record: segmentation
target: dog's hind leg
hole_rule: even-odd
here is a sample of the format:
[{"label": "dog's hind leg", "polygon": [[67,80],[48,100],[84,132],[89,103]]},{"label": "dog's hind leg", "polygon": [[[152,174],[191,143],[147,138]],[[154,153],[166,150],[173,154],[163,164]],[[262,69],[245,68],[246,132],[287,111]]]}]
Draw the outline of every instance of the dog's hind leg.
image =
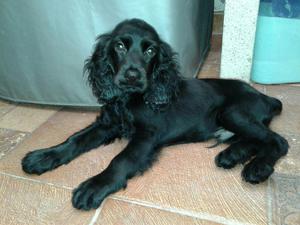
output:
[{"label": "dog's hind leg", "polygon": [[218,167],[221,167],[225,169],[229,169],[232,168],[238,164],[247,162],[257,151],[257,145],[254,143],[250,141],[244,140],[240,140],[238,141],[233,143],[228,147],[224,150],[219,153],[215,158],[215,162]]},{"label": "dog's hind leg", "polygon": [[101,122],[97,121],[92,124],[84,129],[76,133],[71,136],[64,142],[58,145],[49,148],[41,149],[30,152],[23,158],[22,162],[22,166],[23,170],[27,173],[34,174],[41,174],[48,171],[58,167],[63,164],[66,164],[77,157],[83,153],[88,151],[101,145],[108,143],[114,139],[118,136],[116,127],[110,127],[104,126]]},{"label": "dog's hind leg", "polygon": [[[245,142],[240,142],[237,146],[233,146],[231,150],[227,150],[222,156],[218,156],[216,160],[217,164],[222,160],[224,162],[222,167],[226,167],[224,161],[228,160],[229,161],[235,160],[233,156],[241,155],[238,161],[250,159],[254,155],[256,156],[247,164],[245,166],[242,172],[242,175],[245,181],[252,183],[258,183],[266,180],[274,171],[274,166],[278,159],[286,154],[289,146],[287,141],[283,137],[267,128],[263,123],[259,121],[252,115],[249,113],[238,109],[241,107],[234,107],[228,108],[220,115],[219,119],[221,126],[239,136],[243,140],[248,140]],[[227,167],[233,166],[236,163],[231,161]],[[248,147],[245,146],[248,141],[249,144]],[[235,154],[228,154],[228,152],[233,153]],[[241,151],[248,151],[246,153]],[[238,146],[243,144],[244,146]]]}]

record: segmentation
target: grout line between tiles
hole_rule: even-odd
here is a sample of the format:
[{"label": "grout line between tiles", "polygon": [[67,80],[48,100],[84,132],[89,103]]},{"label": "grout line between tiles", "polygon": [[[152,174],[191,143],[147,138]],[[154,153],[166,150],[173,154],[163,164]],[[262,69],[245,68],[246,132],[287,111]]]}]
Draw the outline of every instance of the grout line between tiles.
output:
[{"label": "grout line between tiles", "polygon": [[0,127],[0,129],[8,130],[9,131],[13,131],[21,133],[25,133],[29,135],[29,134],[33,133],[28,131],[23,131],[15,129],[8,128],[2,127]]},{"label": "grout line between tiles", "polygon": [[17,105],[13,105],[13,107],[6,112],[0,116],[0,118],[5,116],[7,114],[13,110],[17,107]]},{"label": "grout line between tiles", "polygon": [[18,179],[29,181],[31,181],[35,183],[41,184],[45,184],[51,186],[57,187],[58,188],[62,188],[70,190],[73,190],[73,188],[67,186],[54,184],[52,183],[42,181],[30,178],[19,176],[7,173],[0,171],[0,174],[3,175],[11,177]]},{"label": "grout line between tiles", "polygon": [[[4,129],[8,129],[20,132],[26,133],[30,133],[30,134],[34,132],[43,125],[51,119],[49,118],[51,118],[55,115],[60,111],[61,111],[62,108],[58,108],[57,110],[44,121],[42,123],[32,130],[31,131],[25,130],[12,129],[7,127],[0,127],[0,128]],[[1,118],[5,115],[7,114],[5,114],[0,117]]]},{"label": "grout line between tiles", "polygon": [[99,217],[100,213],[102,210],[106,201],[107,201],[107,197],[101,204],[99,208],[98,207],[96,211],[95,212],[95,213],[90,222],[89,225],[94,225],[97,220]]},{"label": "grout line between tiles", "polygon": [[[56,187],[57,188],[63,188],[69,190],[73,190],[73,188],[66,186],[62,185],[57,185],[52,183],[46,182],[41,181],[29,178],[27,178],[11,174],[10,174],[3,172],[0,171],[0,174],[3,175],[11,177],[18,179],[34,182],[34,183],[47,185]],[[102,202],[100,207],[96,209],[95,213],[92,218],[90,222],[89,221],[89,225],[94,225],[97,220],[104,205],[107,199],[107,198]]]},{"label": "grout line between tiles", "polygon": [[271,185],[271,179],[268,179],[267,192],[267,210],[268,216],[267,214],[268,220],[268,225],[272,225],[273,224],[272,221],[272,200]]},{"label": "grout line between tiles", "polygon": [[[43,122],[37,127],[34,130],[30,131],[23,131],[15,129],[8,128],[2,127],[0,127],[0,129],[4,129],[18,132],[23,133],[29,134],[28,135],[20,144],[27,139],[29,139],[34,132],[47,122],[59,112],[62,111],[63,107],[59,107],[55,113],[50,116],[47,120]],[[15,149],[19,144],[14,148]]]},{"label": "grout line between tiles", "polygon": [[55,111],[52,115],[49,115],[51,116],[46,119],[48,120],[46,120],[40,124],[40,125],[30,132],[31,133],[33,133],[34,132],[46,123],[59,112],[62,111],[63,107],[57,107],[56,113]]},{"label": "grout line between tiles", "polygon": [[263,87],[263,91],[266,96],[267,94],[267,90],[265,84]]},{"label": "grout line between tiles", "polygon": [[223,32],[213,32],[212,35],[223,35]]},{"label": "grout line between tiles", "polygon": [[195,212],[183,209],[180,209],[172,207],[165,207],[148,202],[140,200],[127,199],[127,198],[115,196],[111,196],[108,198],[121,201],[128,203],[139,205],[141,206],[153,208],[161,210],[178,214],[185,216],[188,216],[194,218],[206,220],[214,222],[216,222],[227,225],[253,225],[249,223],[243,223],[232,219],[228,219],[224,217],[216,215],[212,215],[208,213],[205,213]]}]

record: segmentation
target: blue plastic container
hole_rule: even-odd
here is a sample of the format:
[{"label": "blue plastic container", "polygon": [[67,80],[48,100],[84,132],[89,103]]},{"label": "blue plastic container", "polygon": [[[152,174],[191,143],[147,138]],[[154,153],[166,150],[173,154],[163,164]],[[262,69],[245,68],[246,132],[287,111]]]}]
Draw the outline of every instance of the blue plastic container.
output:
[{"label": "blue plastic container", "polygon": [[272,6],[272,2],[266,3],[261,2],[260,11],[257,23],[257,28],[254,52],[254,57],[251,76],[252,81],[259,83],[266,84],[291,83],[300,82],[300,19],[297,13],[294,18],[290,18],[274,16],[274,12],[272,13],[272,9],[274,10],[274,5]]}]

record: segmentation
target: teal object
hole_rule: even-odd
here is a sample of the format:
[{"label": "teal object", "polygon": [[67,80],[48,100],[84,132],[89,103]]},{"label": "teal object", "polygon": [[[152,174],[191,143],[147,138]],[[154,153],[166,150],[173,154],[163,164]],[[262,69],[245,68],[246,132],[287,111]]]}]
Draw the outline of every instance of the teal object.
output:
[{"label": "teal object", "polygon": [[276,17],[259,16],[258,19],[253,61],[251,77],[252,81],[263,84],[293,83],[300,82],[300,20],[288,18]]}]

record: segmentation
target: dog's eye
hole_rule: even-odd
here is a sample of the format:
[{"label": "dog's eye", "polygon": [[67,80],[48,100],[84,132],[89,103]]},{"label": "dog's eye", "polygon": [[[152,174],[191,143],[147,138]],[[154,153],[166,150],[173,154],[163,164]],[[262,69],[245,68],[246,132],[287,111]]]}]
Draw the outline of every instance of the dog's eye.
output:
[{"label": "dog's eye", "polygon": [[155,53],[156,53],[154,48],[153,47],[149,47],[144,53],[146,55],[150,56],[150,57],[155,55]]},{"label": "dog's eye", "polygon": [[123,51],[121,52],[127,51],[127,50],[125,46],[122,42],[120,42],[120,41],[116,43],[115,48],[117,51]]}]

